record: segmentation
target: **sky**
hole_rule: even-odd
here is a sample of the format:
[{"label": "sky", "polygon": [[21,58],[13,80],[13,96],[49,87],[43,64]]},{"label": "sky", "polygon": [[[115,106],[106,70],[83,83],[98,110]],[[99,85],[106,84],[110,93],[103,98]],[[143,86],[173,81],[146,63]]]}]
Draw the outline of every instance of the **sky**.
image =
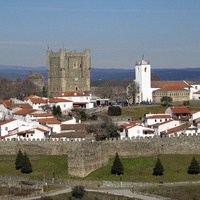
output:
[{"label": "sky", "polygon": [[16,0],[0,0],[0,65],[9,65],[31,67],[35,67],[46,66],[46,52],[48,47],[53,51],[57,52],[61,48],[65,48],[67,52],[74,50],[81,52],[86,48],[90,48],[92,68],[114,68],[129,69],[134,68],[136,61],[141,60],[143,55],[145,61],[150,61],[152,68],[193,68],[200,67],[200,0]]}]

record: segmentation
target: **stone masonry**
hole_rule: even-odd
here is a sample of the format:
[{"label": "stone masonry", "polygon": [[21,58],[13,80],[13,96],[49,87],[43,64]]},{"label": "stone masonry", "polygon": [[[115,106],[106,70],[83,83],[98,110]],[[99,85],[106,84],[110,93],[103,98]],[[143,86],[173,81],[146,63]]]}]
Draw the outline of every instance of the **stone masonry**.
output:
[{"label": "stone masonry", "polygon": [[59,52],[54,52],[48,49],[47,52],[47,60],[48,82],[48,96],[54,96],[59,93],[75,91],[82,92],[89,92],[90,90],[90,74],[91,62],[90,51],[89,49],[85,49],[84,51],[79,53],[75,51],[66,52],[66,49],[60,49]]},{"label": "stone masonry", "polygon": [[68,173],[73,176],[77,176],[84,177],[93,171],[108,163],[109,158],[114,157],[117,151],[119,155],[121,157],[152,156],[152,155],[167,154],[200,154],[200,135],[195,135],[193,136],[170,137],[162,138],[158,137],[141,139],[139,138],[126,140],[106,141],[99,141],[101,142],[92,141],[70,142],[62,140],[54,141],[55,140],[29,141],[10,141],[0,140],[0,154],[5,155],[16,155],[20,147],[22,151],[26,151],[30,155],[44,154],[51,155],[57,155],[68,154]]}]

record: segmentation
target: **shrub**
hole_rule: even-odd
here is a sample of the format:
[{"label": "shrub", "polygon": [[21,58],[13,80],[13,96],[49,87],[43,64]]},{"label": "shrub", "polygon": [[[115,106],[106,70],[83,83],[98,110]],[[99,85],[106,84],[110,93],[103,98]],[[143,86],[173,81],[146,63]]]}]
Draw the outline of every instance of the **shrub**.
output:
[{"label": "shrub", "polygon": [[20,148],[16,157],[15,163],[15,167],[18,171],[22,166],[23,156],[23,154],[21,150]]},{"label": "shrub", "polygon": [[41,200],[53,200],[53,198],[49,196],[44,196],[39,199]]},{"label": "shrub", "polygon": [[120,116],[121,114],[121,108],[118,106],[112,106],[108,108],[108,113],[106,113],[110,116]]},{"label": "shrub", "polygon": [[76,198],[82,199],[85,193],[84,187],[80,185],[81,186],[76,186],[73,188],[72,189],[72,196]]}]

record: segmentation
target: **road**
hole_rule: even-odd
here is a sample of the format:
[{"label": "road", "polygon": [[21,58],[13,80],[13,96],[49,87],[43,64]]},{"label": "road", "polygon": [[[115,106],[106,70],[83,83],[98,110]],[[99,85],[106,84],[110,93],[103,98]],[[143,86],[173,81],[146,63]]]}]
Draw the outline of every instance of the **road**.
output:
[{"label": "road", "polygon": [[[161,200],[161,198],[158,198],[144,195],[131,192],[131,190],[127,189],[97,189],[99,190],[91,189],[85,189],[86,191],[107,193],[117,195],[121,195],[125,196],[139,199],[144,200]],[[67,189],[63,189],[58,191],[54,191],[50,193],[42,195],[43,196],[53,196],[65,193],[67,193],[71,192],[71,188],[65,188]],[[41,196],[39,196],[35,197],[23,198],[20,200],[32,200],[41,198]]]}]

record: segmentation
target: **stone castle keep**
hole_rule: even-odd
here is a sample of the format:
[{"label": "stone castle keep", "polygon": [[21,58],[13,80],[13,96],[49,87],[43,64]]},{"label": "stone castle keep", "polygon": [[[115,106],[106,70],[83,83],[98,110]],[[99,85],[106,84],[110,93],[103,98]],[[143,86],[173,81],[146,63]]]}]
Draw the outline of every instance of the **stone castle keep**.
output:
[{"label": "stone castle keep", "polygon": [[51,155],[68,155],[68,173],[74,176],[84,177],[93,171],[108,163],[109,158],[114,157],[117,151],[120,157],[126,157],[149,156],[163,154],[190,154],[192,155],[200,153],[200,135],[195,135],[193,136],[189,136],[169,137],[163,138],[159,137],[138,139],[140,138],[126,140],[108,141],[100,141],[102,142],[92,141],[70,142],[62,140],[52,141],[54,140],[30,141],[10,141],[0,140],[0,155],[16,155],[20,147],[21,151],[26,151],[30,155],[44,154]]},{"label": "stone castle keep", "polygon": [[75,51],[66,52],[66,49],[60,49],[59,52],[54,52],[48,49],[47,52],[47,60],[48,82],[48,96],[54,96],[59,93],[67,92],[71,91],[88,92],[90,91],[90,74],[91,62],[90,51],[89,49],[85,49],[84,51],[79,53]]}]

